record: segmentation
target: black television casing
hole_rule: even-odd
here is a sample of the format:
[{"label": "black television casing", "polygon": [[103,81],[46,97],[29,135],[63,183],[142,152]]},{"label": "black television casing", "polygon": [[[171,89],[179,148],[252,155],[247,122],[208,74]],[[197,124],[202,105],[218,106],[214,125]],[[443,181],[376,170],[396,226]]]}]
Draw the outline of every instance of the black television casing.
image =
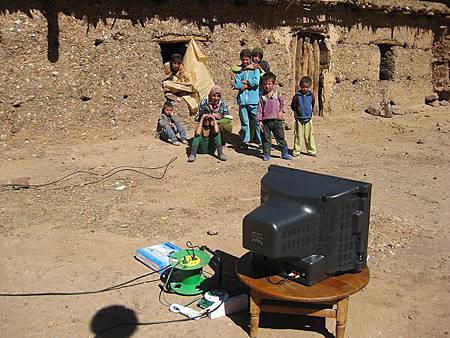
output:
[{"label": "black television casing", "polygon": [[270,274],[280,274],[306,285],[312,285],[330,276],[345,272],[359,272],[366,266],[371,190],[371,184],[307,171],[271,165],[261,183],[261,205],[243,218],[243,246],[252,253],[253,264],[266,270]]}]

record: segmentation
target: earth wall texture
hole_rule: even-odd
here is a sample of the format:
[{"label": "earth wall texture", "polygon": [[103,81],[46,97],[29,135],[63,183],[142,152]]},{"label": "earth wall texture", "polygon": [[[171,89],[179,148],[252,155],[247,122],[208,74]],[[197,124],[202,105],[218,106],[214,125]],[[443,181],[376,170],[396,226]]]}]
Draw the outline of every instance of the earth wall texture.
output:
[{"label": "earth wall texture", "polygon": [[[236,118],[235,92],[231,88],[230,66],[239,63],[239,51],[243,48],[262,47],[273,71],[277,74],[280,89],[289,100],[294,90],[293,78],[295,63],[292,41],[299,32],[321,32],[330,47],[330,63],[325,75],[326,114],[340,114],[364,110],[369,104],[376,105],[387,97],[398,104],[423,101],[423,97],[432,89],[433,44],[441,23],[437,18],[401,16],[393,17],[384,12],[376,14],[342,8],[318,7],[314,9],[262,5],[258,2],[247,2],[243,5],[235,2],[158,1],[96,2],[66,0],[57,2],[23,1],[4,1],[0,6],[0,55],[2,62],[0,73],[0,141],[41,137],[49,142],[72,138],[93,139],[104,134],[113,137],[153,131],[164,98],[161,86],[162,55],[159,39],[170,36],[197,36],[207,39],[198,43],[207,56],[214,81],[224,88],[224,94]],[[382,85],[378,79],[380,56],[377,40],[394,41],[395,73],[394,80]],[[192,124],[192,118],[183,116],[187,124]]]}]

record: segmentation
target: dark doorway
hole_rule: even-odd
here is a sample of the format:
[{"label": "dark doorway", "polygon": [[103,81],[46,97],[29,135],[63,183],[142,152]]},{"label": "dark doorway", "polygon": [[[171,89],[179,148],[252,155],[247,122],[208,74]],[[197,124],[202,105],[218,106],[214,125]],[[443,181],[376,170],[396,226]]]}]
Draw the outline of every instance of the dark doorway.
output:
[{"label": "dark doorway", "polygon": [[379,80],[393,80],[394,78],[395,65],[394,58],[394,50],[392,45],[383,44],[379,44],[381,45],[378,45],[380,52],[380,61]]},{"label": "dark doorway", "polygon": [[159,43],[160,46],[162,59],[163,63],[169,62],[170,60],[171,55],[175,54],[179,54],[183,56],[184,56],[185,53],[187,48],[185,44],[186,43]]}]

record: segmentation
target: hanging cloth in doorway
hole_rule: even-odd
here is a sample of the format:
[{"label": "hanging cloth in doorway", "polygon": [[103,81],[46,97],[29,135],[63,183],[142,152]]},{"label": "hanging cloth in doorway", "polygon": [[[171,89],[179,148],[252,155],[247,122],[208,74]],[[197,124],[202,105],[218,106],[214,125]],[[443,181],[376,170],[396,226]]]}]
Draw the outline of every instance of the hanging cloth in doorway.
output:
[{"label": "hanging cloth in doorway", "polygon": [[206,56],[202,53],[195,40],[191,39],[189,43],[185,54],[183,58],[184,71],[190,80],[189,83],[170,80],[163,81],[163,88],[165,92],[169,91],[185,100],[189,110],[190,115],[194,115],[197,111],[200,99],[207,95],[214,84],[212,77],[207,67],[208,61]]}]

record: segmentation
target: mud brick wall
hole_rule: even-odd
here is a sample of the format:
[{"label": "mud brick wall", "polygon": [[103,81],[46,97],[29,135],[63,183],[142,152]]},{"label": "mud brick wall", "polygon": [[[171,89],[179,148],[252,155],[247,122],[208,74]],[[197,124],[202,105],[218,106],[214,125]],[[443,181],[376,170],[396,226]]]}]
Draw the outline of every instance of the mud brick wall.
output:
[{"label": "mud brick wall", "polygon": [[[237,118],[237,108],[234,102],[235,93],[231,88],[230,67],[239,62],[239,51],[243,48],[261,46],[265,51],[265,57],[278,77],[280,89],[288,98],[293,94],[294,52],[291,47],[292,38],[300,31],[319,31],[327,36],[330,47],[330,66],[325,75],[327,114],[343,114],[362,111],[369,104],[377,105],[386,95],[399,104],[422,102],[424,96],[432,87],[433,48],[442,23],[442,19],[373,13],[343,7],[318,6],[308,9],[293,5],[287,11],[284,5],[268,6],[256,1],[249,1],[243,4],[227,1],[210,2],[186,1],[98,1],[94,4],[65,0],[56,2],[34,1],[5,1],[0,3],[0,55],[2,62],[0,73],[0,141],[17,138],[44,137],[49,140],[71,138],[92,139],[102,134],[117,137],[139,133],[151,133],[163,100],[161,85],[162,55],[157,39],[170,35],[190,35],[206,37],[207,41],[198,43],[208,57],[211,73],[216,83],[221,85],[233,113]],[[394,79],[380,89],[379,73],[380,53],[375,41],[383,39],[397,41],[399,45],[394,46],[395,66]],[[434,63],[434,74],[446,73],[441,64]],[[448,48],[448,43],[441,48],[443,56]],[[191,117],[185,116],[186,123],[193,123]],[[252,5],[255,11],[243,10]]]}]

